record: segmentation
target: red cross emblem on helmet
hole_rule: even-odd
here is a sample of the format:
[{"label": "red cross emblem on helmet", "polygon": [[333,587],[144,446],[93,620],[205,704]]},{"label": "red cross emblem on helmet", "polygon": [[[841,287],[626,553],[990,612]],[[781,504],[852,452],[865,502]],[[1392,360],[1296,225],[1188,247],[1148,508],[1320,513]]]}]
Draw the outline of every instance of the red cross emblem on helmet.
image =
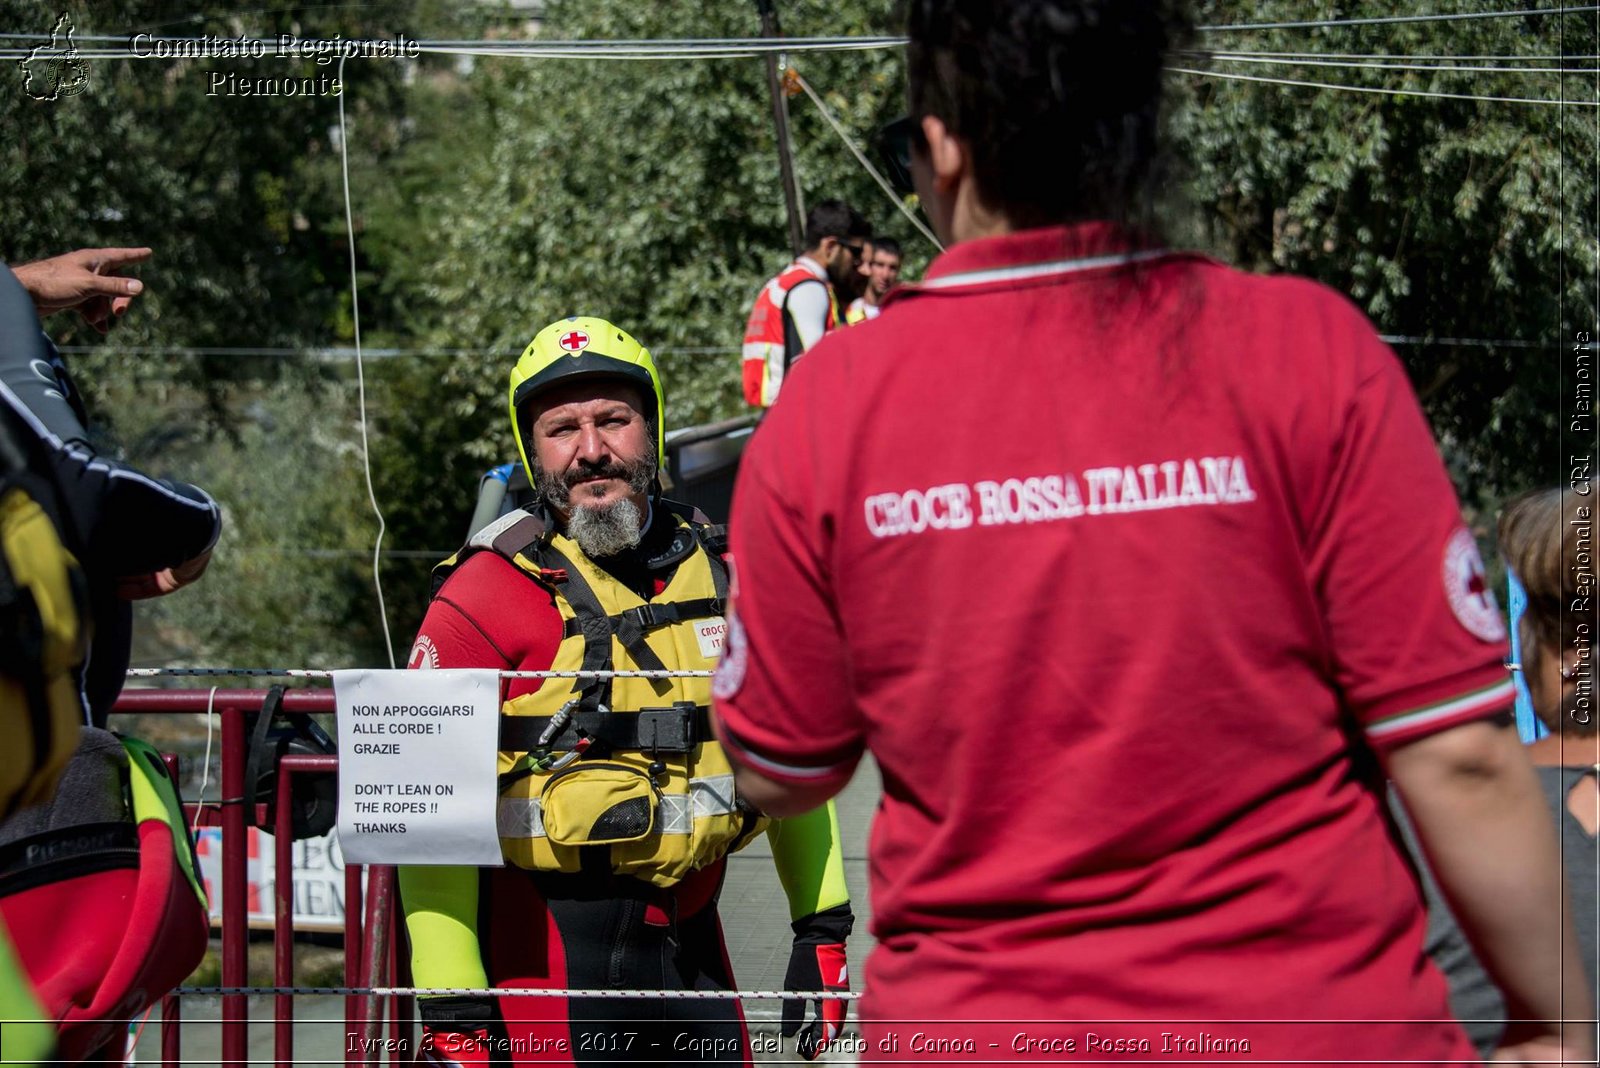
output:
[{"label": "red cross emblem on helmet", "polygon": [[587,347],[590,341],[589,335],[585,332],[578,330],[573,330],[558,338],[558,344],[563,350],[574,353],[578,352]]}]

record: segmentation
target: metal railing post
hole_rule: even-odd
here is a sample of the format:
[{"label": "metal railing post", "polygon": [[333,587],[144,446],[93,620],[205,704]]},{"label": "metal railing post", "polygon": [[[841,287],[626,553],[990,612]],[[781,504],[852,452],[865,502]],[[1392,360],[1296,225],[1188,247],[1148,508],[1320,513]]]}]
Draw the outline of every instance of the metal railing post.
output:
[{"label": "metal railing post", "polygon": [[[279,766],[276,780],[274,835],[274,985],[291,988],[294,984],[293,849],[292,769]],[[275,1060],[278,1068],[293,1068],[294,997],[288,994],[278,994],[275,999]]]},{"label": "metal railing post", "polygon": [[[362,962],[365,958],[362,919],[364,908],[363,881],[363,866],[347,863],[345,869],[345,901],[344,980],[347,987],[358,987],[362,981]],[[362,996],[353,994],[345,996],[346,1064],[351,1065],[363,1063],[363,1056],[348,1039],[352,1035],[351,1026],[361,1019]]]},{"label": "metal railing post", "polygon": [[[366,894],[365,951],[363,957],[363,978],[360,985],[367,988],[383,985],[383,975],[388,959],[388,938],[394,892],[395,870],[391,865],[371,866]],[[383,999],[373,994],[363,994],[361,998],[363,1033],[366,1063],[375,1067],[380,1061],[382,1027],[384,1022]]]},{"label": "metal railing post", "polygon": [[[245,782],[249,735],[245,717],[266,699],[263,690],[125,690],[112,711],[122,714],[216,711],[221,716],[221,804],[186,804],[183,810],[194,826],[221,826],[222,832],[219,887],[221,894],[222,986],[234,990],[249,988],[249,835],[258,814],[253,784]],[[293,774],[336,774],[336,755],[290,754],[279,761],[274,803],[274,985],[294,986]],[[393,916],[394,869],[378,868],[371,894],[364,885],[361,865],[345,865],[345,985],[352,987],[384,985],[385,966],[393,973],[387,939]],[[222,1064],[249,1064],[249,1000],[245,993],[228,993],[221,997]],[[181,1065],[181,998],[170,993],[162,998],[161,1061],[164,1066]],[[293,1065],[294,995],[275,996],[274,1062],[279,1065]],[[382,999],[349,994],[345,1008],[347,1023],[366,1019],[363,1038],[374,1039],[384,1033]],[[328,690],[297,690],[284,695],[285,710],[295,714],[332,712],[334,695]],[[365,1053],[346,1037],[346,1063],[374,1061],[383,1042],[368,1042]],[[410,1023],[409,999],[396,1000],[396,1036]],[[167,765],[176,778],[175,758],[166,756]]]},{"label": "metal railing post", "polygon": [[[245,797],[246,735],[243,710],[234,704],[222,709],[222,850],[223,854],[222,959],[222,986],[235,988],[248,986],[247,839],[249,824],[246,814],[253,809],[254,797]],[[247,1061],[248,998],[233,993],[222,997],[222,1057],[225,1064],[245,1065]]]},{"label": "metal railing post", "polygon": [[162,999],[161,1050],[161,1061],[164,1068],[177,1068],[181,1063],[181,1009],[180,1000],[176,995],[168,994]]}]

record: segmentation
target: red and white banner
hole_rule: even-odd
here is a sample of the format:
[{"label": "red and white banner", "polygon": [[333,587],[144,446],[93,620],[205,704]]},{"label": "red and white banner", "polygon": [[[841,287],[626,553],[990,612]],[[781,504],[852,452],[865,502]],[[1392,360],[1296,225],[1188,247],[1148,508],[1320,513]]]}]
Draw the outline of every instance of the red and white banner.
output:
[{"label": "red and white banner", "polygon": [[[322,837],[293,842],[292,910],[295,930],[342,932],[344,923],[345,867],[335,833]],[[250,927],[271,929],[274,925],[273,893],[276,876],[273,836],[250,826],[247,849],[246,900]],[[196,850],[209,903],[212,923],[219,925],[222,913],[222,857],[221,828],[207,826],[197,831]]]}]

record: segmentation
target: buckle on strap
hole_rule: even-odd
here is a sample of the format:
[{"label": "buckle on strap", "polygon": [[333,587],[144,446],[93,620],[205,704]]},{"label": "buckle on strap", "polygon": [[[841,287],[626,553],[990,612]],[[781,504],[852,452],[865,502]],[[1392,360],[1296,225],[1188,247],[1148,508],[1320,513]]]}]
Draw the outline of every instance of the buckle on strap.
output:
[{"label": "buckle on strap", "polygon": [[552,737],[543,738],[554,717],[501,715],[500,747],[503,751],[524,752],[542,748],[557,751],[570,751],[586,738],[614,750],[656,753],[688,753],[711,736],[708,708],[683,700],[666,707],[648,707],[632,713],[580,708]]},{"label": "buckle on strap", "polygon": [[663,603],[648,603],[624,611],[618,615],[623,621],[632,622],[642,629],[648,630],[678,622],[681,616],[676,603],[665,602]]},{"label": "buckle on strap", "polygon": [[700,742],[699,717],[700,707],[691,702],[681,701],[663,709],[642,709],[638,716],[638,749],[648,753],[668,752],[689,753]]},{"label": "buckle on strap", "polygon": [[644,631],[689,620],[714,617],[723,614],[724,605],[720,596],[702,599],[683,601],[650,602],[621,612],[616,618],[626,623],[632,622]]}]

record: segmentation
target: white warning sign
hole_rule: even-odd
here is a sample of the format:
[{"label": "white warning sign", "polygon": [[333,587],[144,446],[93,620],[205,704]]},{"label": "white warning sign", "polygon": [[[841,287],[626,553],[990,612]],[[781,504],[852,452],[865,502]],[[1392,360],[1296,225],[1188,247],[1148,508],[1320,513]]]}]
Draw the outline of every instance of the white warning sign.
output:
[{"label": "white warning sign", "polygon": [[503,862],[496,827],[496,792],[499,719],[499,678],[495,670],[346,670],[333,672],[338,720],[339,760],[338,836],[345,859],[350,863],[497,866]]}]

